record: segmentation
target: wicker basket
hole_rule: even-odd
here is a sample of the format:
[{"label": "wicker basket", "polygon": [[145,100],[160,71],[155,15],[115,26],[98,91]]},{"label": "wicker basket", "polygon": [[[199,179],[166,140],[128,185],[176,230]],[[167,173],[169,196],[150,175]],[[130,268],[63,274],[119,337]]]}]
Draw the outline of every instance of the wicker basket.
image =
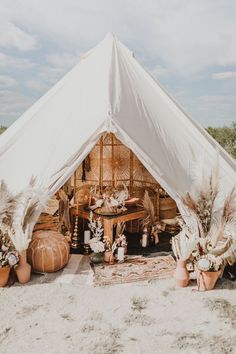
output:
[{"label": "wicker basket", "polygon": [[169,197],[165,197],[167,198],[160,198],[160,219],[173,219],[176,217],[177,209],[175,201],[171,198]]}]

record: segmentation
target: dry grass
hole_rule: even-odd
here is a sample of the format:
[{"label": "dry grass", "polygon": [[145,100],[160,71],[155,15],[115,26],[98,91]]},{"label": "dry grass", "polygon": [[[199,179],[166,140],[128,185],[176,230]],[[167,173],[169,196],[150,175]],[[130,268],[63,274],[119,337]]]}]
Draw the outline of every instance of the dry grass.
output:
[{"label": "dry grass", "polygon": [[216,298],[214,299],[208,299],[205,301],[205,305],[210,308],[211,311],[215,311],[218,313],[220,321],[224,321],[229,322],[232,327],[236,329],[236,305],[235,305],[231,303],[227,300],[223,298]]},{"label": "dry grass", "polygon": [[132,304],[131,308],[132,310],[141,312],[143,310],[147,308],[148,300],[145,296],[145,298],[137,297],[133,297],[131,300]]},{"label": "dry grass", "polygon": [[82,337],[81,343],[80,352],[85,354],[89,353],[100,354],[114,354],[122,352],[123,346],[121,342],[121,335],[122,333],[120,329],[115,327],[108,321],[104,320],[101,313],[95,311],[91,313],[89,317],[85,320],[85,324],[80,328],[80,330]]},{"label": "dry grass", "polygon": [[235,353],[234,349],[236,344],[236,337],[225,338],[224,336],[208,336],[207,333],[199,333],[193,334],[195,333],[183,333],[179,335],[173,345],[173,348],[177,348],[181,351],[192,353],[220,354],[224,354]]}]

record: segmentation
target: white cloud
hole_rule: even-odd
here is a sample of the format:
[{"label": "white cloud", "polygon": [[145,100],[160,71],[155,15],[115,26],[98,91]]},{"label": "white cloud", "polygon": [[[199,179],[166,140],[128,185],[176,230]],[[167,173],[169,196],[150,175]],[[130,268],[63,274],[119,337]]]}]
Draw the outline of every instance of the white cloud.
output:
[{"label": "white cloud", "polygon": [[0,123],[7,126],[9,125],[17,119],[34,101],[34,99],[27,97],[24,95],[20,93],[13,90],[7,89],[1,89],[0,87]]},{"label": "white cloud", "polygon": [[60,79],[71,69],[78,63],[79,59],[79,55],[74,55],[67,53],[53,53],[55,54],[50,54],[46,56],[46,63],[40,66],[37,71],[36,78],[32,80],[27,81],[26,86],[29,88],[41,93],[45,92],[50,88]]},{"label": "white cloud", "polygon": [[0,52],[0,68],[8,68],[21,69],[25,69],[33,67],[35,65],[29,59],[25,58],[16,57],[9,55],[4,54],[6,53]]},{"label": "white cloud", "polygon": [[231,93],[232,94],[226,95],[221,94],[215,95],[202,95],[198,97],[189,99],[189,102],[186,102],[191,112],[195,111],[194,116],[205,126],[211,125],[220,126],[228,124],[236,120],[236,95]]},{"label": "white cloud", "polygon": [[[4,68],[25,67],[34,61],[38,64],[32,77],[26,77],[22,83],[33,91],[43,93],[78,62],[78,53],[86,51],[98,43],[108,31],[112,32],[126,44],[147,67],[152,68],[151,72],[154,76],[172,84],[174,80],[183,79],[182,85],[177,85],[180,91],[184,88],[183,83],[185,79],[198,81],[198,90],[211,93],[212,86],[207,87],[207,78],[210,82],[209,68],[216,73],[211,75],[214,79],[223,80],[223,76],[234,77],[236,62],[236,0],[200,0],[196,1],[182,0],[122,0],[118,1],[110,0],[39,0],[21,0],[19,5],[8,0],[0,0],[1,6],[0,23],[5,24],[0,36],[0,44],[9,52],[10,47],[16,48],[23,51],[39,48],[39,51],[27,52],[27,59],[17,58],[8,55],[8,64],[5,56],[0,57],[0,67]],[[182,102],[193,112],[195,117],[213,117],[213,112],[220,117],[233,117],[235,110],[229,88],[230,102],[223,104],[222,97],[227,101],[227,86],[235,84],[233,79],[226,82],[218,82],[218,91],[221,83],[226,91],[213,104],[211,99],[196,99],[189,93],[183,94]],[[201,86],[201,80],[204,76],[204,82]]]},{"label": "white cloud", "polygon": [[69,53],[51,53],[46,56],[45,60],[45,64],[38,67],[37,72],[34,79],[31,79],[26,82],[26,86],[32,90],[39,93],[45,93],[49,89],[71,69],[77,64],[80,58],[79,54],[74,55]]},{"label": "white cloud", "polygon": [[152,75],[156,78],[159,79],[157,78],[163,77],[167,77],[171,74],[170,70],[169,70],[166,68],[160,65],[156,65],[153,69],[149,70]]},{"label": "white cloud", "polygon": [[17,85],[17,81],[13,78],[9,76],[5,75],[0,75],[0,87],[3,88],[15,86]]},{"label": "white cloud", "polygon": [[7,47],[14,47],[18,49],[19,50],[24,51],[31,50],[36,48],[36,39],[31,35],[27,33],[13,23],[11,22],[5,22],[3,18],[0,27],[0,46]]},{"label": "white cloud", "polygon": [[[11,23],[17,23],[22,28],[27,28],[39,38],[43,38],[55,43],[61,48],[87,50],[103,38],[108,31],[113,32],[139,54],[157,62],[160,57],[164,67],[181,75],[193,74],[213,65],[236,65],[236,5],[234,0],[200,0],[196,1],[182,0],[148,0],[144,1],[136,0],[122,0],[118,1],[104,0],[97,1],[89,0],[40,0],[21,0],[21,7],[14,7],[10,1],[4,0],[4,13]],[[28,41],[33,45],[34,37]]]},{"label": "white cloud", "polygon": [[226,71],[226,72],[213,73],[212,76],[213,79],[220,80],[235,78],[236,78],[236,71],[234,72],[230,71]]},{"label": "white cloud", "polygon": [[42,93],[47,91],[50,87],[50,86],[46,84],[39,79],[37,80],[28,80],[26,83],[26,87],[36,92]]},{"label": "white cloud", "polygon": [[58,69],[59,70],[66,71],[70,69],[76,64],[78,63],[80,58],[79,55],[74,55],[67,53],[55,53],[47,55],[46,59],[48,63],[49,64],[53,67]]}]

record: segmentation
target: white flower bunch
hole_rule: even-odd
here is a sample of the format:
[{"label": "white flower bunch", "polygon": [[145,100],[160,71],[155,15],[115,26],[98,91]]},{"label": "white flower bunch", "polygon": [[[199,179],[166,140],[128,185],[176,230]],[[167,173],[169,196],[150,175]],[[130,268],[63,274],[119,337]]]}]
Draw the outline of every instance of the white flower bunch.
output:
[{"label": "white flower bunch", "polygon": [[200,271],[209,271],[211,267],[211,262],[206,258],[200,258],[197,262],[197,266]]},{"label": "white flower bunch", "polygon": [[103,234],[103,228],[101,220],[101,218],[99,218],[96,220],[93,219],[93,213],[91,210],[90,214],[88,226],[92,233],[93,237],[97,237],[100,240]]},{"label": "white flower bunch", "polygon": [[105,245],[101,240],[103,233],[103,228],[101,220],[101,218],[99,218],[96,220],[93,219],[93,214],[91,210],[90,214],[89,223],[88,225],[90,229],[93,236],[93,237],[94,238],[90,239],[89,244],[93,252],[98,253],[104,252],[105,250]]},{"label": "white flower bunch", "polygon": [[4,235],[0,233],[0,267],[3,267],[8,265],[12,266],[16,265],[19,261],[18,252],[16,251],[15,250],[13,245],[10,239],[7,234]]},{"label": "white flower bunch", "polygon": [[96,237],[92,238],[89,242],[89,244],[93,252],[98,253],[104,252],[105,250],[105,246],[103,242],[99,240],[101,239],[97,238],[99,237]]},{"label": "white flower bunch", "polygon": [[211,254],[207,254],[207,255],[200,258],[197,262],[197,266],[200,271],[206,271],[204,272],[211,271],[219,271],[221,268],[223,264],[221,257],[217,257]]},{"label": "white flower bunch", "polygon": [[127,246],[126,237],[123,233],[122,235],[120,235],[115,239],[117,240],[115,240],[118,247],[125,247]]}]

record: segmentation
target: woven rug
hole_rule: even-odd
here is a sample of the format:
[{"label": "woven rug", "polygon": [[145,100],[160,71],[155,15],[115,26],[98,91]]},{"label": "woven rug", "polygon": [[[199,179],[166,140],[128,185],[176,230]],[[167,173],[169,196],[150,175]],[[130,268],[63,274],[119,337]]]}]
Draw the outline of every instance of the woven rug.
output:
[{"label": "woven rug", "polygon": [[166,256],[146,257],[131,257],[127,259],[124,263],[117,263],[114,265],[102,264],[96,265],[92,265],[94,273],[93,281],[95,286],[100,285],[106,285],[126,283],[138,281],[150,280],[155,279],[160,279],[172,277],[176,264],[174,258],[170,255]]}]

